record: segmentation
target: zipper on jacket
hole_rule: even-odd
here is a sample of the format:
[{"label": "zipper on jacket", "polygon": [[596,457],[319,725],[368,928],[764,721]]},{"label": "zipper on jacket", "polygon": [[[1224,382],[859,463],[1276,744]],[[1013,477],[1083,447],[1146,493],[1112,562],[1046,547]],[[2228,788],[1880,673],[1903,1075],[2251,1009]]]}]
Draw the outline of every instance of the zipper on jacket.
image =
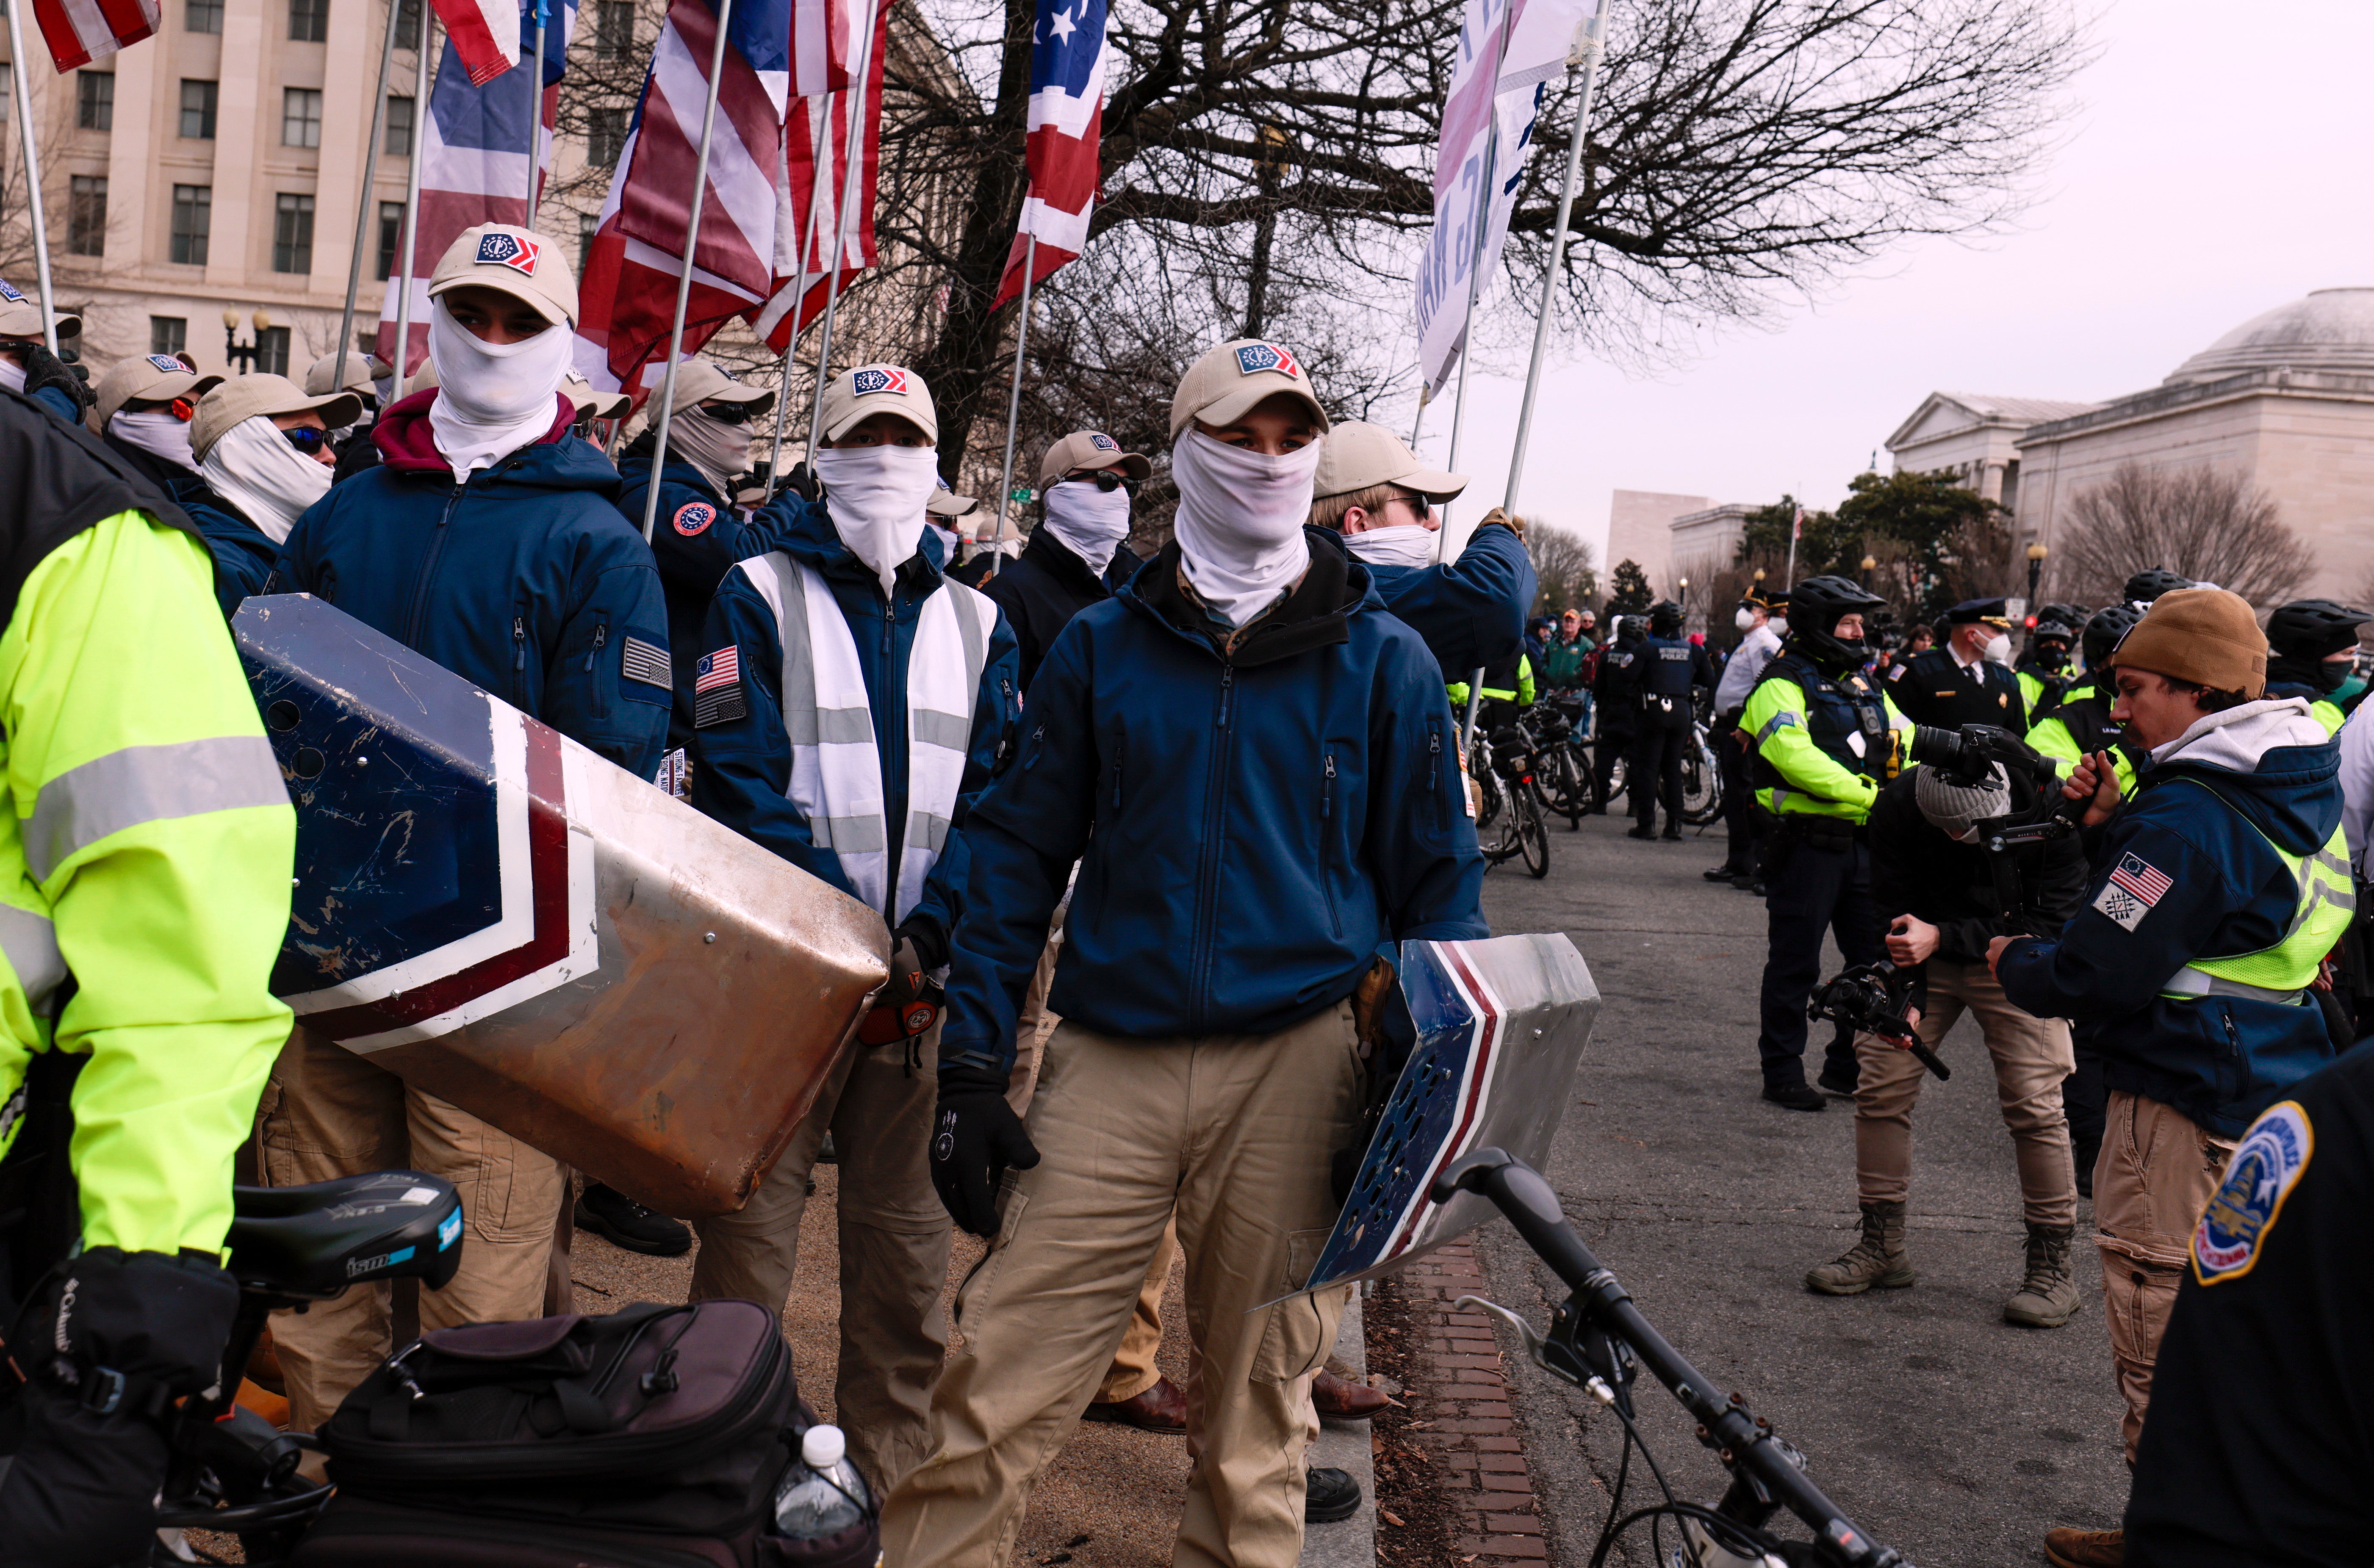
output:
[{"label": "zipper on jacket", "polygon": [[585,659],[583,668],[589,674],[594,671],[598,655],[606,645],[607,636],[606,622],[597,622],[594,633],[591,647]]},{"label": "zipper on jacket", "polygon": [[1042,751],[1046,727],[1042,722],[1033,730],[1027,743],[1027,755],[1023,765],[1025,772],[1035,768]]},{"label": "zipper on jacket", "polygon": [[421,643],[429,585],[441,559],[449,524],[454,509],[464,492],[463,486],[455,485],[447,497],[437,523],[437,529],[416,579],[407,633],[404,640],[417,650]]},{"label": "zipper on jacket", "polygon": [[523,695],[526,641],[526,631],[523,614],[515,614],[512,622],[511,633],[514,645],[514,690]]},{"label": "zipper on jacket", "polygon": [[1429,722],[1428,740],[1428,793],[1435,807],[1435,826],[1439,832],[1447,832],[1451,825],[1446,802],[1442,792],[1440,760],[1442,749],[1442,735],[1439,725]]},{"label": "zipper on jacket", "polygon": [[1333,814],[1333,799],[1336,772],[1336,763],[1333,753],[1323,755],[1322,791],[1321,834],[1322,839],[1319,875],[1328,912],[1330,934],[1340,941],[1343,933],[1333,882],[1334,856],[1336,837]]},{"label": "zipper on jacket", "polygon": [[1229,723],[1234,666],[1224,663],[1214,723],[1223,732],[1213,747],[1205,785],[1207,802],[1195,906],[1191,1012],[1192,1033],[1202,1034],[1208,1028],[1208,993],[1216,921],[1218,866],[1228,775]]}]

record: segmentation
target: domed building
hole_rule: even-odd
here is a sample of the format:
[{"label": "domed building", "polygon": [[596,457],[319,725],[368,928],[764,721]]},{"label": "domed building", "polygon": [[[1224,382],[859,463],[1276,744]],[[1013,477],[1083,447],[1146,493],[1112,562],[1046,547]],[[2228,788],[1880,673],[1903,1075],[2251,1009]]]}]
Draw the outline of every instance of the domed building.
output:
[{"label": "domed building", "polygon": [[2130,461],[2151,468],[2208,465],[2232,473],[2274,499],[2281,521],[2311,548],[2318,565],[2307,592],[2349,598],[2374,578],[2374,287],[2323,289],[2247,321],[2184,361],[2158,387],[2094,405],[1935,393],[1886,442],[1899,470],[1954,468],[1970,474],[1973,486],[2011,507],[2020,539],[2052,546],[2075,498]]}]

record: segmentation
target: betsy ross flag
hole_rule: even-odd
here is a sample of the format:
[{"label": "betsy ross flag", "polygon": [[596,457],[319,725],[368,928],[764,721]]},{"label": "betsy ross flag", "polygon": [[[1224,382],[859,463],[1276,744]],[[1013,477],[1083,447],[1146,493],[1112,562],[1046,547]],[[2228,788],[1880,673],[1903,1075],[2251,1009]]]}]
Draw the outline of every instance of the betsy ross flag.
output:
[{"label": "betsy ross flag", "polygon": [[[874,12],[874,35],[866,53],[866,79],[857,97],[855,156],[860,161],[853,192],[847,181],[851,154],[851,93],[845,89],[801,99],[786,123],[785,170],[790,203],[779,238],[778,274],[770,298],[750,317],[755,330],[779,354],[823,311],[836,285],[845,290],[858,275],[879,261],[875,217],[889,5],[887,0]],[[843,192],[850,191],[852,211],[845,233],[839,217]]]},{"label": "betsy ross flag", "polygon": [[[429,315],[429,279],[444,252],[464,229],[489,222],[526,227],[529,122],[526,63],[481,85],[469,78],[459,36],[449,37],[429,96],[429,117],[421,128],[420,202],[413,250],[410,342],[403,369],[407,376],[426,357]],[[559,80],[578,10],[576,0],[545,0],[548,6],[538,148],[539,186],[549,169]],[[523,62],[534,49],[535,1],[503,0],[523,41],[515,44],[516,57]],[[390,273],[378,327],[382,359],[394,340],[397,312],[397,275]],[[441,20],[448,20],[448,5],[436,7]]]},{"label": "betsy ross flag", "polygon": [[58,73],[73,70],[154,35],[161,22],[159,0],[33,0],[33,12]]},{"label": "betsy ross flag", "polygon": [[[526,50],[532,46],[532,29],[524,36],[512,21],[520,8],[516,0],[430,0],[452,41],[448,55],[461,64],[472,87],[483,87],[516,67]],[[532,2],[526,18],[530,30],[534,21]]]},{"label": "betsy ross flag", "polygon": [[1028,183],[1016,238],[993,308],[1017,295],[1024,286],[1022,269],[1037,240],[1029,282],[1034,284],[1082,252],[1087,242],[1091,211],[1100,185],[1099,151],[1101,106],[1111,52],[1106,37],[1106,0],[1040,0],[1032,50],[1025,155]]}]

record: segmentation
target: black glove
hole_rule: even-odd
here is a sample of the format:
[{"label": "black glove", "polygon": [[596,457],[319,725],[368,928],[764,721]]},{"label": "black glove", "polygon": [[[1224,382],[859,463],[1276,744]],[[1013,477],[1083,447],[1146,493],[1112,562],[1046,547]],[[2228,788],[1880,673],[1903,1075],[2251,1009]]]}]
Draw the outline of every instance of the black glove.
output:
[{"label": "black glove", "polygon": [[811,502],[821,501],[821,487],[810,464],[805,461],[795,464],[783,480],[783,487]]},{"label": "black glove", "polygon": [[87,1252],[54,1273],[21,1317],[11,1343],[27,1377],[24,1444],[0,1486],[0,1568],[41,1564],[47,1568],[99,1568],[140,1556],[153,1534],[154,1499],[167,1467],[168,1445],[162,1417],[172,1398],[215,1385],[239,1300],[236,1284],[209,1254],[134,1253],[103,1246]]},{"label": "black glove", "polygon": [[25,370],[24,396],[30,396],[47,387],[60,388],[74,404],[78,419],[95,406],[95,396],[76,371],[39,342],[11,344],[11,349]]},{"label": "black glove", "polygon": [[960,1228],[988,1239],[998,1232],[997,1190],[1005,1169],[1032,1170],[1041,1157],[1002,1091],[982,1075],[954,1074],[942,1077],[929,1156],[932,1181],[950,1216]]}]

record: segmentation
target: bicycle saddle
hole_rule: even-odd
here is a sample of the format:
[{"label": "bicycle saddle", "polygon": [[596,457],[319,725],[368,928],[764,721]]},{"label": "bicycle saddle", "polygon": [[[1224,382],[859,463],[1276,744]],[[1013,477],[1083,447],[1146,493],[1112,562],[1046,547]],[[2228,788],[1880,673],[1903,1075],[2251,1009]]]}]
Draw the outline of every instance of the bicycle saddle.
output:
[{"label": "bicycle saddle", "polygon": [[235,1216],[229,1233],[229,1270],[244,1289],[323,1300],[356,1283],[394,1277],[418,1277],[434,1289],[451,1281],[458,1266],[463,1219],[459,1196],[450,1181],[412,1171],[388,1171],[289,1188],[234,1187]]}]

